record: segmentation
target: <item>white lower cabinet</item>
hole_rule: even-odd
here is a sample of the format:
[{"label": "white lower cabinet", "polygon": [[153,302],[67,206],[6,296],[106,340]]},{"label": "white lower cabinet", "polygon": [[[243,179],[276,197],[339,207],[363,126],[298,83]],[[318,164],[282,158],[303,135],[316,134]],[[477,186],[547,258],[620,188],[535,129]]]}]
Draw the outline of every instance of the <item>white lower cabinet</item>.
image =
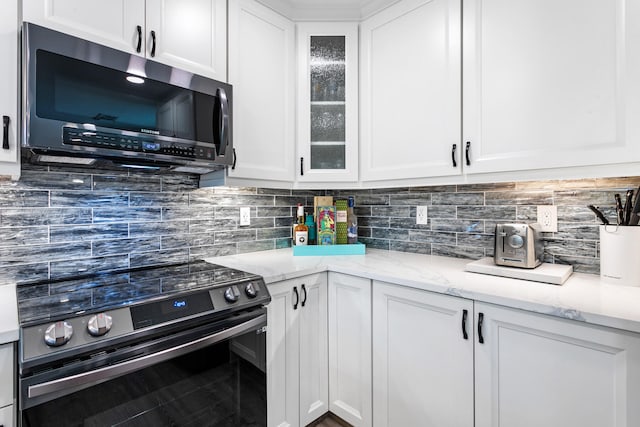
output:
[{"label": "white lower cabinet", "polygon": [[434,427],[456,426],[463,427],[474,426],[473,364],[473,301],[374,281],[373,288],[373,426]]},{"label": "white lower cabinet", "polygon": [[9,343],[0,345],[0,426],[5,427],[12,427],[14,425],[14,418],[15,408],[14,404],[15,398],[14,371],[15,373],[14,358],[14,348],[13,343]]},{"label": "white lower cabinet", "polygon": [[305,426],[328,411],[327,290],[327,273],[320,273],[297,279],[288,280],[269,285],[272,301],[268,306],[267,351],[268,427],[278,426]]},{"label": "white lower cabinet", "polygon": [[627,427],[640,425],[640,407],[636,403],[640,397],[640,335],[570,320],[374,281],[373,288],[373,426],[401,426],[550,427]]},{"label": "white lower cabinet", "polygon": [[475,342],[475,377],[476,427],[564,427],[569,426],[592,427],[623,427],[640,426],[640,335],[622,331],[481,303],[475,303],[476,319],[482,318],[482,335],[484,343]]},{"label": "white lower cabinet", "polygon": [[5,407],[0,408],[0,427],[12,427],[17,424],[14,424],[14,405],[10,405]]},{"label": "white lower cabinet", "polygon": [[371,372],[371,280],[363,278],[330,272],[329,277],[329,296],[328,300],[329,328],[329,410],[356,427],[372,425]]}]

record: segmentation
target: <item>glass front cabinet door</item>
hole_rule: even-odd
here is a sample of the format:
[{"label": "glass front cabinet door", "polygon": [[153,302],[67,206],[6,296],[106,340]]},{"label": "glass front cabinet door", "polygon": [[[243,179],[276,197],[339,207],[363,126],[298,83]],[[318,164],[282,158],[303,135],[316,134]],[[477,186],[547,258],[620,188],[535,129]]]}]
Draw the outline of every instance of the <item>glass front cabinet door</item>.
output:
[{"label": "glass front cabinet door", "polygon": [[298,83],[298,126],[297,143],[299,158],[297,180],[305,182],[354,182],[358,180],[358,30],[357,23],[338,22],[334,23],[324,22],[320,23],[304,22],[297,25],[298,61],[299,66]]}]

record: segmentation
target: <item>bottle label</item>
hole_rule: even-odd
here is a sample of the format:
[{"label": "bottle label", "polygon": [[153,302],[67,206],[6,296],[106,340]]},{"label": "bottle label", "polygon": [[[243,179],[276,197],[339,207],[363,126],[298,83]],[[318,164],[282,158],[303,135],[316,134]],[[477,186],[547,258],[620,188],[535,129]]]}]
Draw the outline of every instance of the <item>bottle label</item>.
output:
[{"label": "bottle label", "polygon": [[299,231],[295,232],[295,244],[296,246],[301,245],[308,245],[308,232],[306,231]]},{"label": "bottle label", "polygon": [[356,243],[357,241],[357,226],[351,225],[347,227],[347,236],[350,244],[351,243]]}]

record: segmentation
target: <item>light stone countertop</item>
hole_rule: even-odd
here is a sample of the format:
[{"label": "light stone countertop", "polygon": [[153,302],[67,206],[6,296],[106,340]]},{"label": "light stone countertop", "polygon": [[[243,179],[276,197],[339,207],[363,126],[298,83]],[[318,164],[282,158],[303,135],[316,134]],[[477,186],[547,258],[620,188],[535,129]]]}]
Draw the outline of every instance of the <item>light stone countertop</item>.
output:
[{"label": "light stone countertop", "polygon": [[206,261],[251,272],[263,276],[267,284],[325,271],[338,272],[411,287],[530,311],[640,333],[640,287],[612,285],[601,282],[599,276],[574,272],[563,285],[556,285],[494,276],[464,271],[465,265],[473,260],[372,249],[367,249],[366,255],[330,256],[293,256],[291,248],[235,255],[210,258]]},{"label": "light stone countertop", "polygon": [[0,288],[0,344],[2,344],[17,341],[19,337],[19,325],[17,307],[17,302],[16,289],[15,285],[2,285]]}]

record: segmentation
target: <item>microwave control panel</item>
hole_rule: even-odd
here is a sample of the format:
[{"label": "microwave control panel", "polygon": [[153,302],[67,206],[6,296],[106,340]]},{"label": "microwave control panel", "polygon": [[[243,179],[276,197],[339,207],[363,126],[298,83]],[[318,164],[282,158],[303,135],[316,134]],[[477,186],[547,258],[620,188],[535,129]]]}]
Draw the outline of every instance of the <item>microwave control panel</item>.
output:
[{"label": "microwave control panel", "polygon": [[154,140],[145,137],[131,136],[114,133],[67,127],[63,127],[63,144],[87,146],[111,150],[117,150],[161,154],[194,159],[215,160],[215,148],[211,146],[183,144],[168,141]]}]

